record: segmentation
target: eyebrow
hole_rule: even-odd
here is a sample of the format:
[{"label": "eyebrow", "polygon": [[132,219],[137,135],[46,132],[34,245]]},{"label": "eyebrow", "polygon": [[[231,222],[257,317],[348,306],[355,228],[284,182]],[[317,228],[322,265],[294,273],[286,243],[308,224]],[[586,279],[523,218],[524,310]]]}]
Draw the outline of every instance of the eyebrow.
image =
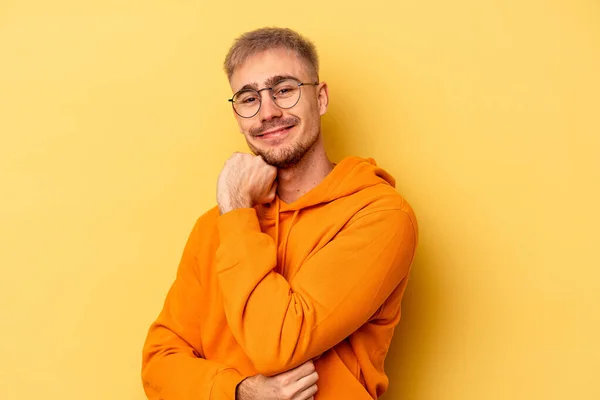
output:
[{"label": "eyebrow", "polygon": [[[288,79],[293,79],[298,81],[300,80],[296,77],[292,75],[276,75],[267,79],[265,82],[266,87],[271,87],[275,85],[277,83],[283,80]],[[245,85],[237,92],[239,92],[247,90],[258,90],[258,85],[255,83],[249,83]]]},{"label": "eyebrow", "polygon": [[299,81],[299,79],[294,76],[290,75],[278,75],[268,78],[265,82],[265,83],[267,87],[271,87],[275,85],[277,83],[283,80],[288,79],[293,79]]}]

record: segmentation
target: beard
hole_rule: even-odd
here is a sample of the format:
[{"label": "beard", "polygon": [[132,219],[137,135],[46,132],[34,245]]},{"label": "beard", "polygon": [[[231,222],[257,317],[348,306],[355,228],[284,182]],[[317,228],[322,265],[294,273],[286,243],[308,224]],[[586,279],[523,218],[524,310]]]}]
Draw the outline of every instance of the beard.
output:
[{"label": "beard", "polygon": [[[256,155],[261,156],[266,163],[280,169],[284,169],[292,167],[298,164],[315,144],[319,135],[319,130],[317,126],[315,129],[307,132],[301,133],[297,141],[284,146],[284,145],[269,149],[260,149],[253,145],[246,135],[246,141],[251,151]],[[293,117],[265,124],[259,128],[249,131],[252,136],[260,135],[262,132],[279,127],[284,127],[293,125],[297,126],[300,121],[297,117]]]},{"label": "beard", "polygon": [[275,149],[261,150],[257,148],[248,142],[249,147],[254,154],[261,156],[266,163],[279,169],[286,169],[292,167],[300,162],[304,157],[312,145],[316,141],[312,141],[312,143],[307,146],[302,143],[293,143],[284,147],[276,148]]}]

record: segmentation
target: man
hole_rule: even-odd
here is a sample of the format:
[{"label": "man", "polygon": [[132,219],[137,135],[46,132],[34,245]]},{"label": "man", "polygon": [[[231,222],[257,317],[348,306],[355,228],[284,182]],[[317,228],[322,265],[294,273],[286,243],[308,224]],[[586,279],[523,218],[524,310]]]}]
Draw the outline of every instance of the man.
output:
[{"label": "man", "polygon": [[143,384],[149,399],[177,400],[372,399],[378,397],[389,387],[383,364],[395,328],[400,318],[400,307],[417,241],[417,226],[412,209],[394,189],[394,179],[370,159],[348,157],[336,165],[329,161],[323,145],[320,120],[328,106],[328,86],[319,80],[315,46],[290,29],[267,28],[246,33],[236,40],[224,61],[232,92],[233,112],[253,154],[235,153],[224,165],[217,182],[217,206],[199,218],[186,244],[176,277],[158,319],[150,328],[143,352]]}]

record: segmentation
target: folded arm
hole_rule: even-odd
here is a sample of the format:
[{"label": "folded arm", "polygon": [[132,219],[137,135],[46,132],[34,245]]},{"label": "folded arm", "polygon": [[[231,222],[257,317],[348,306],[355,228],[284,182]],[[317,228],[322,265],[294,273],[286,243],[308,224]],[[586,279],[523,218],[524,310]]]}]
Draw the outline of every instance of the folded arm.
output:
[{"label": "folded arm", "polygon": [[144,390],[150,400],[196,400],[200,399],[221,400],[235,400],[235,386],[244,378],[236,370],[214,361],[204,359],[200,335],[201,291],[196,259],[198,236],[196,227],[187,242],[178,271],[176,279],[168,294],[161,314],[150,328],[143,351],[142,375]]},{"label": "folded arm", "polygon": [[368,321],[402,280],[407,278],[416,245],[416,229],[410,216],[401,209],[365,211],[358,215],[329,243],[304,263],[290,282],[274,270],[277,264],[275,244],[271,237],[261,232],[255,209],[241,208],[222,214],[217,221],[220,243],[217,253],[217,272],[224,299],[226,317],[236,339],[261,374],[270,375],[285,371],[321,354],[347,337]]}]

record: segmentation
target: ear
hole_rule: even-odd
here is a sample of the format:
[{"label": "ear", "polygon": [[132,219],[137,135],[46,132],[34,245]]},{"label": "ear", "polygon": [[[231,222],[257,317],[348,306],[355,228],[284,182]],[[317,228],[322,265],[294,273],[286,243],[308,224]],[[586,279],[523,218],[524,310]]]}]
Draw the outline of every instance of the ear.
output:
[{"label": "ear", "polygon": [[328,88],[327,83],[325,82],[321,82],[317,88],[318,94],[318,101],[319,111],[321,116],[325,114],[327,110],[329,101]]}]

